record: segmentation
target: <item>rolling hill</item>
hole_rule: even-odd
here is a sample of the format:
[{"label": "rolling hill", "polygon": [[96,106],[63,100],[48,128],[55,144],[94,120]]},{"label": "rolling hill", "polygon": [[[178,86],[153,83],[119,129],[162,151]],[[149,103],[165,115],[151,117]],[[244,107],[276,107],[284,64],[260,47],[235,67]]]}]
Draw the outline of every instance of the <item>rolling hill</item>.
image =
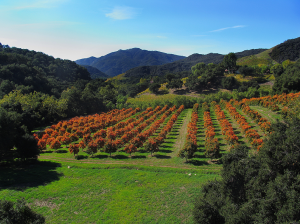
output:
[{"label": "rolling hill", "polygon": [[92,79],[101,78],[106,78],[110,77],[98,69],[94,67],[87,65],[81,65],[86,68],[90,74]]},{"label": "rolling hill", "polygon": [[184,56],[180,56],[171,54],[164,53],[156,51],[152,51],[142,50],[138,48],[134,48],[126,50],[120,50],[106,55],[98,58],[93,57],[82,59],[76,60],[76,63],[80,65],[88,65],[96,68],[103,72],[109,76],[113,77],[125,72],[130,69],[135,67],[142,66],[162,65],[168,63],[169,63],[185,58]]},{"label": "rolling hill", "polygon": [[260,65],[258,64],[271,65],[281,63],[286,60],[288,59],[292,61],[297,61],[300,57],[300,36],[299,38],[291,39],[279,44],[274,47],[259,53],[248,56],[243,57],[238,59],[237,61],[237,65],[243,66],[244,65],[251,66]]},{"label": "rolling hill", "polygon": [[[190,71],[191,67],[197,64],[197,63],[204,62],[205,64],[212,63],[216,64],[221,63],[225,55],[220,54],[216,53],[211,53],[206,55],[200,54],[193,54],[188,57],[185,58],[174,62],[162,65],[152,66],[142,66],[134,68],[131,69],[126,72],[125,76],[127,77],[138,76],[142,76],[140,77],[151,75],[155,76],[159,76],[164,75],[169,72],[172,73],[176,73],[186,71]],[[247,50],[240,52],[235,53],[238,58],[239,58],[255,54],[257,54],[266,50],[267,49],[250,49],[252,50]]]},{"label": "rolling hill", "polygon": [[273,48],[269,55],[270,55],[271,58],[279,63],[281,63],[286,60],[288,59],[292,61],[295,61],[299,59],[300,57],[300,37],[297,38],[288,40],[278,45]]}]

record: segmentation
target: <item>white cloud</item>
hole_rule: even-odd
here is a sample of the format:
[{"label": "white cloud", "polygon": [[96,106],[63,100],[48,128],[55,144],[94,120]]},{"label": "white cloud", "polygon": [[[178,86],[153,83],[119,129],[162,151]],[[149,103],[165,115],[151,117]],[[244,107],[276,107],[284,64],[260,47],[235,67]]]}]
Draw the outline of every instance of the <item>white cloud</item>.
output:
[{"label": "white cloud", "polygon": [[242,28],[246,26],[244,25],[237,25],[239,26],[227,27],[223,28],[211,31],[208,32],[218,32],[229,29]]},{"label": "white cloud", "polygon": [[105,14],[107,18],[108,17],[117,20],[124,20],[133,18],[137,13],[135,8],[124,6],[117,6],[111,11],[113,12]]}]

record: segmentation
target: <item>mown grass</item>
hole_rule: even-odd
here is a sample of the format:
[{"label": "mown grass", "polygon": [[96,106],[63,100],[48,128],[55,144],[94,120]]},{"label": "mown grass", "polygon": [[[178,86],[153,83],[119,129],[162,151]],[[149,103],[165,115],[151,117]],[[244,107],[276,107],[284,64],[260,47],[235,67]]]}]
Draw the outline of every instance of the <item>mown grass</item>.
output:
[{"label": "mown grass", "polygon": [[267,108],[260,106],[250,106],[251,109],[257,111],[261,115],[272,123],[276,122],[277,120],[281,120],[282,118],[280,112],[274,112]]},{"label": "mown grass", "polygon": [[127,166],[92,164],[80,164],[75,161],[59,163],[46,161],[40,161],[39,163],[21,169],[13,168],[7,168],[3,169],[0,175],[1,185],[0,198],[11,200],[15,200],[23,197],[35,211],[45,216],[47,223],[192,223],[192,215],[193,203],[195,196],[199,194],[201,185],[209,180],[220,177],[217,173],[206,173],[182,169],[142,166]]}]

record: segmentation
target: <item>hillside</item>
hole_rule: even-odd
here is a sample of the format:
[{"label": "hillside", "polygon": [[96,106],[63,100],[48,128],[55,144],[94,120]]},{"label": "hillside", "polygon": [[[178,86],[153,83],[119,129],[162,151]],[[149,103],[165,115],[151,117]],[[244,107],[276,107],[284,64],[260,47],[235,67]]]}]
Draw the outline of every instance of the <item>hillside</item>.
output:
[{"label": "hillside", "polygon": [[[162,65],[154,66],[142,66],[135,68],[131,69],[127,71],[125,76],[127,77],[138,76],[145,77],[149,75],[156,76],[160,76],[164,75],[169,72],[172,73],[176,73],[186,71],[190,71],[192,66],[196,65],[198,63],[203,62],[206,64],[212,63],[216,64],[221,63],[225,55],[220,54],[216,53],[211,53],[206,55],[200,54],[194,54],[186,58],[170,63]],[[267,49],[254,49],[250,50],[247,50],[240,52],[235,53],[238,58],[259,53],[264,51]]]},{"label": "hillside", "polygon": [[273,65],[278,63],[282,63],[284,61],[288,59],[292,61],[297,61],[300,57],[300,37],[294,39],[288,40],[274,47],[259,53],[254,54],[249,56],[245,56],[237,60],[237,65],[241,66],[248,65],[246,66],[266,65]]},{"label": "hillside", "polygon": [[108,78],[109,76],[104,73],[96,68],[88,65],[83,65],[81,66],[85,67],[90,74],[92,79],[101,78]]},{"label": "hillside", "polygon": [[179,60],[185,58],[184,56],[180,56],[171,54],[164,53],[156,51],[152,51],[142,50],[138,48],[134,48],[126,50],[120,50],[106,55],[98,58],[93,57],[82,59],[76,60],[76,63],[80,65],[89,65],[98,69],[108,75],[112,77],[123,73],[132,68],[140,66],[144,66],[161,65]]},{"label": "hillside", "polygon": [[44,53],[13,47],[12,48],[4,46],[4,47],[0,44],[0,81],[1,85],[0,90],[0,98],[2,98],[3,94],[7,94],[11,91],[16,89],[21,90],[25,93],[36,91],[45,93],[59,97],[61,92],[65,89],[70,86],[78,80],[84,80],[88,81],[91,80],[89,72],[83,67],[78,65],[74,62],[69,60],[64,60],[50,56]]},{"label": "hillside", "polygon": [[281,63],[286,60],[288,59],[292,61],[295,61],[299,59],[300,57],[300,37],[297,38],[288,40],[274,47],[272,51],[270,52],[270,56],[271,58],[279,63]]},{"label": "hillside", "polygon": [[243,57],[238,59],[237,61],[237,65],[242,66],[246,66],[244,65],[251,66],[255,66],[260,64],[267,65],[272,65],[278,63],[269,56],[271,55],[269,55],[272,50],[272,48],[267,50],[266,50],[260,53],[248,56]]}]

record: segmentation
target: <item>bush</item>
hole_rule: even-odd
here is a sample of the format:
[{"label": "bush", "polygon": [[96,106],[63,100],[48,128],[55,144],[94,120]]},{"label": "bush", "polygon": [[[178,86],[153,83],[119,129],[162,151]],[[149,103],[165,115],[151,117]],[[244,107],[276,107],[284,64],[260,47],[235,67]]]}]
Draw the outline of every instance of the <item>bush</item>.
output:
[{"label": "bush", "polygon": [[273,89],[274,93],[279,94],[283,93],[288,93],[293,91],[296,92],[300,91],[300,60],[298,60],[295,64],[288,66],[284,72],[278,77],[276,77],[276,80],[273,86]]},{"label": "bush", "polygon": [[161,86],[160,84],[156,83],[152,83],[149,87],[149,89],[151,92],[156,94],[157,92],[158,94],[158,91]]},{"label": "bush", "polygon": [[223,88],[226,89],[233,89],[235,87],[236,83],[237,83],[235,78],[231,76],[229,77],[223,78],[221,83]]}]

